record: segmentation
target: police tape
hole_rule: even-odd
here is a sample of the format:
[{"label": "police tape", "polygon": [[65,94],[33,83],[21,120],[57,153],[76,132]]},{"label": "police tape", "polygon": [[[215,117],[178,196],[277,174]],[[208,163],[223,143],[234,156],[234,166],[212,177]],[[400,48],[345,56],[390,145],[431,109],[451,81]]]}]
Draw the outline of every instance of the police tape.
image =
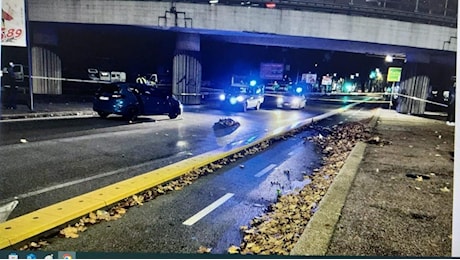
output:
[{"label": "police tape", "polygon": [[424,102],[433,104],[445,107],[449,107],[447,106],[449,105],[441,103],[428,100],[419,98],[412,96],[405,95],[403,94],[395,93],[392,95],[399,96],[412,99],[415,100]]},{"label": "police tape", "polygon": [[[53,77],[39,76],[32,76],[34,75],[30,76],[33,79],[37,79],[59,81],[79,82],[84,83],[101,83],[106,84],[113,83],[109,81],[91,80],[76,79],[68,78]],[[28,77],[27,75],[24,77]]]},{"label": "police tape", "polygon": [[[444,107],[448,107],[448,105],[446,104],[441,103],[429,100],[403,94],[397,93],[391,93],[381,92],[377,93],[373,92],[375,93],[352,93],[322,94],[322,96],[345,96],[341,98],[324,98],[326,97],[318,98],[309,98],[309,100],[318,101],[322,101],[345,102],[350,103],[357,102],[361,102],[363,101],[358,99],[356,100],[343,98],[346,96],[373,96],[380,95],[382,99],[385,96],[392,96],[396,98],[401,97],[407,98],[419,101],[436,105]],[[388,100],[368,100],[363,102],[364,103],[389,103],[392,101]],[[318,95],[320,94],[316,94],[314,95]]]}]

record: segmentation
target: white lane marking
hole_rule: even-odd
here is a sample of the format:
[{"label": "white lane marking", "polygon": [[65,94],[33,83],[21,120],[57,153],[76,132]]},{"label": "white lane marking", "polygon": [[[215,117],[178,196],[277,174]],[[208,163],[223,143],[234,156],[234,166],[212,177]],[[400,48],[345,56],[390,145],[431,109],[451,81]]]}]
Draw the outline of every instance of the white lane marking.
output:
[{"label": "white lane marking", "polygon": [[6,221],[11,213],[19,203],[17,200],[15,200],[8,203],[6,205],[0,206],[0,223]]},{"label": "white lane marking", "polygon": [[23,199],[34,196],[44,193],[63,188],[74,185],[105,177],[106,177],[117,174],[121,174],[125,172],[140,169],[145,166],[147,166],[152,163],[150,162],[146,162],[141,164],[127,167],[108,172],[81,179],[60,184],[59,184],[38,190],[26,193],[25,193],[15,196],[12,198],[5,199],[0,201],[0,203],[5,203],[3,202],[14,200]]},{"label": "white lane marking", "polygon": [[185,221],[182,223],[185,225],[191,226],[192,225],[221,205],[233,196],[235,195],[232,193],[227,193],[216,201],[211,204],[196,214]]},{"label": "white lane marking", "polygon": [[276,164],[271,164],[256,174],[255,177],[260,177],[267,173],[277,166]]}]

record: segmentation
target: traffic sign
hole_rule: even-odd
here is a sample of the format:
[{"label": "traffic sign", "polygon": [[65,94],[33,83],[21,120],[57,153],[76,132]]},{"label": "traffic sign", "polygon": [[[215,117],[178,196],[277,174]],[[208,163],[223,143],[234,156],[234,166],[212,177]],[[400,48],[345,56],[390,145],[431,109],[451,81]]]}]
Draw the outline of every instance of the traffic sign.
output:
[{"label": "traffic sign", "polygon": [[398,67],[389,67],[388,69],[387,78],[387,82],[399,82],[401,78],[401,76],[402,68]]}]

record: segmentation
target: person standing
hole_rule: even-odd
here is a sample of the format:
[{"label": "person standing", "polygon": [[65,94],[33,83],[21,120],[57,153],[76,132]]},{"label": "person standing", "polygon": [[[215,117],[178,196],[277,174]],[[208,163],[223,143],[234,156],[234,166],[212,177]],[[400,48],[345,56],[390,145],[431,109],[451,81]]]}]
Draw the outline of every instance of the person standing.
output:
[{"label": "person standing", "polygon": [[136,83],[143,84],[145,85],[146,83],[147,85],[147,81],[145,77],[140,75],[141,74],[138,74],[136,79]]},{"label": "person standing", "polygon": [[446,124],[450,126],[454,126],[455,124],[455,103],[456,87],[456,83],[455,81],[451,87],[450,86],[449,92],[448,103],[447,116],[447,120]]},{"label": "person standing", "polygon": [[14,71],[14,63],[10,61],[8,67],[4,69],[4,73],[6,73],[6,74],[3,78],[3,84],[5,91],[5,97],[6,103],[5,105],[7,109],[16,109],[17,89],[16,81]]}]

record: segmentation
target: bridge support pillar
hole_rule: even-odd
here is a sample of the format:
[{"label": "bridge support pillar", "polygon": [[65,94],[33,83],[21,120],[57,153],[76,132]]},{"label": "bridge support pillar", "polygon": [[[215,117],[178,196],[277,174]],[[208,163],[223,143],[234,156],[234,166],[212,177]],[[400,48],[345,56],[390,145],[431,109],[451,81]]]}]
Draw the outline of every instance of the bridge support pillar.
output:
[{"label": "bridge support pillar", "polygon": [[61,59],[58,54],[57,50],[58,40],[58,35],[56,31],[45,27],[40,26],[34,31],[33,38],[34,39],[31,50],[31,58],[32,64],[28,65],[31,69],[31,75],[36,77],[32,78],[33,93],[38,94],[49,94],[58,95],[62,94],[62,81],[60,80],[62,77],[62,68]]},{"label": "bridge support pillar", "polygon": [[426,102],[417,99],[425,100],[427,98],[430,84],[430,79],[426,72],[425,74],[424,67],[428,64],[416,63],[406,63],[402,70],[402,74],[400,86],[400,93],[411,97],[406,97],[400,96],[398,104],[396,110],[401,113],[412,114],[424,114],[426,106]]},{"label": "bridge support pillar", "polygon": [[172,90],[174,95],[176,95],[183,104],[201,104],[201,82],[202,70],[200,52],[200,36],[197,34],[183,33],[179,33],[176,42],[176,49],[173,60],[173,67]]}]

